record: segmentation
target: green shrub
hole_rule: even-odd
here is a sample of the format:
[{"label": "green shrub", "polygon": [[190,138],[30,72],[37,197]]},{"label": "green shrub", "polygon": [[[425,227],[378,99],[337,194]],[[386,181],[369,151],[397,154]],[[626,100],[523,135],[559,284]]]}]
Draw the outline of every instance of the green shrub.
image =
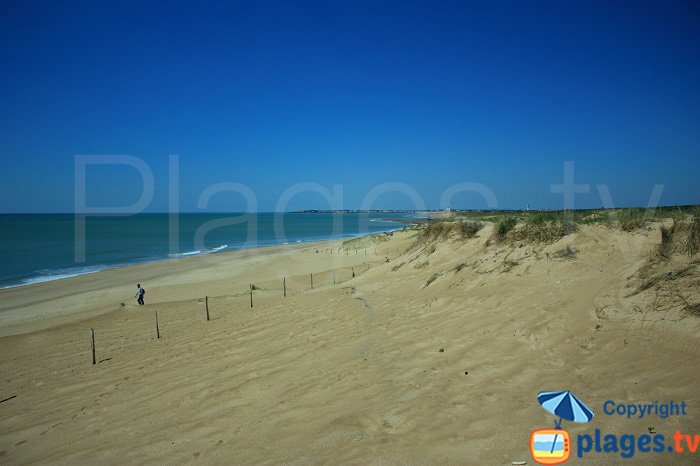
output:
[{"label": "green shrub", "polygon": [[514,228],[517,223],[517,219],[514,217],[510,217],[501,221],[498,225],[496,229],[495,234],[496,240],[500,242],[504,240],[507,234]]},{"label": "green shrub", "polygon": [[456,224],[459,232],[462,238],[463,239],[467,239],[475,237],[479,231],[483,228],[483,224],[478,222],[461,222]]},{"label": "green shrub", "polygon": [[467,239],[475,237],[478,232],[483,228],[483,224],[476,222],[437,222],[435,223],[431,223],[426,226],[419,236],[418,243],[422,243],[445,239],[449,238],[453,233],[459,235],[461,239]]},{"label": "green shrub", "polygon": [[653,215],[648,219],[645,218],[646,213],[646,209],[638,208],[621,209],[617,215],[620,227],[620,229],[626,232],[630,232],[638,229],[644,227],[649,220],[653,219]]}]

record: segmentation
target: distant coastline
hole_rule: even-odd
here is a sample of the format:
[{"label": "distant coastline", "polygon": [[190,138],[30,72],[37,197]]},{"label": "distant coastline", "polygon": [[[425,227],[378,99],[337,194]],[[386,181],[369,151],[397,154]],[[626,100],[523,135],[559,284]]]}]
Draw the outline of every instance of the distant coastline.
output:
[{"label": "distant coastline", "polygon": [[311,209],[309,210],[302,210],[292,211],[289,213],[298,214],[312,214],[316,213],[325,214],[382,214],[386,213],[397,214],[419,214],[427,211],[421,210],[405,210],[397,209],[365,210],[349,209],[327,210]]},{"label": "distant coastline", "polygon": [[[348,238],[400,229],[404,223],[420,223],[412,219],[403,223],[406,214],[371,213],[367,223],[361,214],[343,213],[340,222],[332,214],[279,216],[273,213],[255,214],[254,230],[249,231],[247,223],[222,223],[234,217],[228,214],[180,214],[176,241],[177,249],[173,252],[169,230],[169,214],[148,214],[129,217],[93,216],[87,219],[86,249],[88,254],[84,262],[76,263],[74,257],[75,234],[73,214],[52,214],[0,215],[0,254],[5,260],[0,272],[0,288],[12,288],[88,274],[111,269],[153,262],[232,251]],[[203,228],[206,232],[200,244],[195,244],[194,239]],[[208,223],[217,227],[207,227]]]},{"label": "distant coastline", "polygon": [[440,213],[440,211],[410,210],[393,209],[373,210],[358,210],[354,209],[334,210],[319,210],[314,209],[310,210],[302,210],[289,212],[293,214],[379,214],[408,214],[412,217],[382,218],[382,221],[413,225],[428,223],[435,215]]}]

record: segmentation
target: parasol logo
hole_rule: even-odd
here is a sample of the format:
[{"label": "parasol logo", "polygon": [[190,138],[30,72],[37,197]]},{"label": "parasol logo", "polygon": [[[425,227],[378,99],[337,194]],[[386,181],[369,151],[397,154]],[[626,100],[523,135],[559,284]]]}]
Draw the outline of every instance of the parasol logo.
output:
[{"label": "parasol logo", "polygon": [[561,464],[569,460],[571,453],[571,445],[570,434],[560,426],[563,420],[582,423],[589,422],[594,416],[594,412],[568,390],[560,391],[540,392],[537,397],[540,404],[544,409],[558,417],[553,428],[536,429],[530,433],[530,451],[534,462],[545,465],[554,465]]}]

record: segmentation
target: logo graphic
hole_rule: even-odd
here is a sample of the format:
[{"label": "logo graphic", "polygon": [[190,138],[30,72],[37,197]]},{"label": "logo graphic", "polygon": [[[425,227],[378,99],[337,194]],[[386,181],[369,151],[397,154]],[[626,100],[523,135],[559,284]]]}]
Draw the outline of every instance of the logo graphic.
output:
[{"label": "logo graphic", "polygon": [[559,417],[554,429],[537,429],[531,432],[530,441],[530,449],[533,460],[539,464],[548,465],[554,465],[563,463],[569,460],[571,451],[570,433],[560,427],[563,419],[574,422],[586,423],[594,417],[594,412],[568,390],[551,392],[540,392],[537,397],[540,404],[543,408]]},{"label": "logo graphic", "polygon": [[560,429],[539,429],[532,431],[530,439],[530,448],[533,459],[540,464],[549,465],[554,465],[566,462],[570,456],[570,437],[567,431]]}]

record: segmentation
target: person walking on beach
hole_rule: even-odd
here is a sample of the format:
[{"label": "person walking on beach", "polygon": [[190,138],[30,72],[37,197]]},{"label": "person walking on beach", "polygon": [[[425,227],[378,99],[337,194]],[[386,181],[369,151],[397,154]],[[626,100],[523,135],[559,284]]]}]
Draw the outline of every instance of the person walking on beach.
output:
[{"label": "person walking on beach", "polygon": [[144,305],[144,297],[145,291],[141,286],[140,284],[137,284],[137,292],[135,297],[138,297],[137,301],[139,305]]}]

